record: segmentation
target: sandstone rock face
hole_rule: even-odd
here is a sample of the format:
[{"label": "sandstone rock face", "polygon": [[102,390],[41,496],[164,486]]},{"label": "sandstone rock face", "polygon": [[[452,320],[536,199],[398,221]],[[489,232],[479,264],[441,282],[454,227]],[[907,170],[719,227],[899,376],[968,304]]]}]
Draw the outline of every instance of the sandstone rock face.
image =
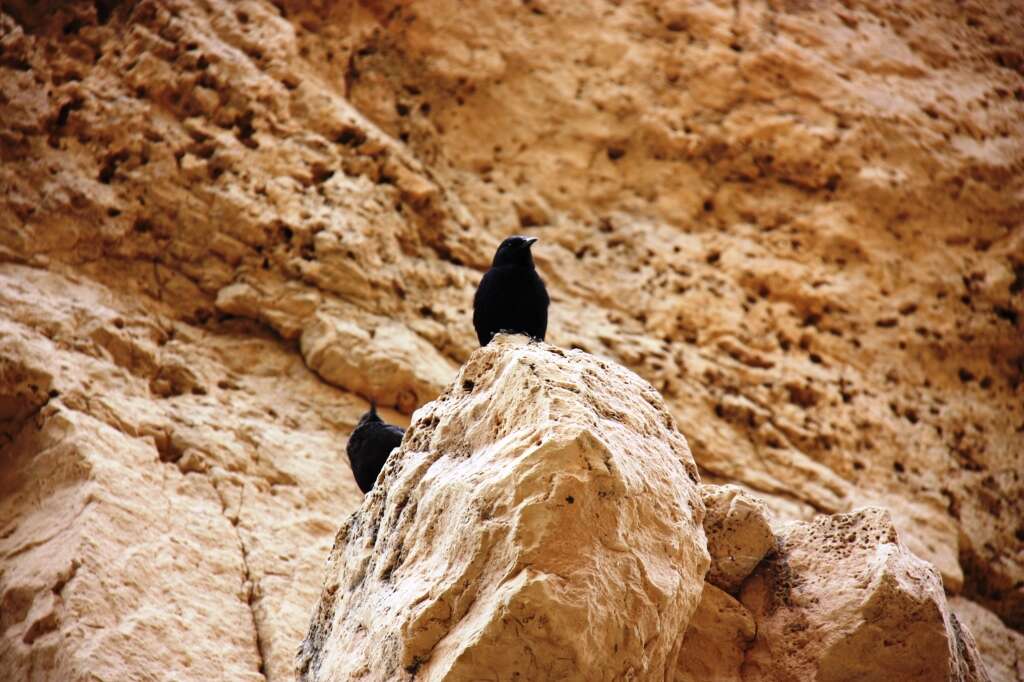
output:
[{"label": "sandstone rock face", "polygon": [[392,455],[375,489],[341,529],[328,564],[324,590],[298,661],[301,680],[381,679],[474,680],[480,679],[569,680],[667,679],[678,655],[681,635],[698,603],[708,562],[697,472],[688,448],[656,391],[629,371],[580,352],[567,352],[517,336],[502,335],[471,356],[450,389],[416,413],[401,448]]},{"label": "sandstone rock face", "polygon": [[766,505],[736,486],[728,485],[722,486],[706,485],[702,487],[702,496],[706,509],[704,525],[711,562],[707,578],[708,582],[727,592],[734,593],[743,581],[755,568],[775,542]]},{"label": "sandstone rock face", "polygon": [[743,663],[743,680],[920,680],[989,680],[971,635],[948,608],[938,571],[909,552],[899,539],[887,513],[881,509],[870,509],[820,518],[808,523],[793,523],[778,536],[778,546],[743,586],[741,601],[757,622],[757,636]]},{"label": "sandstone rock face", "polygon": [[[704,482],[738,484],[764,501],[779,522],[870,505],[886,506],[909,549],[938,567],[946,589],[982,606],[1015,632],[1024,630],[1024,300],[1024,140],[1023,13],[1017,0],[827,3],[766,1],[507,3],[171,0],[124,2],[17,0],[0,5],[0,677],[70,679],[121,668],[116,677],[215,677],[263,669],[268,679],[291,679],[294,648],[306,630],[333,535],[361,499],[344,462],[344,439],[370,397],[407,415],[446,386],[475,347],[469,310],[473,289],[499,240],[515,231],[541,236],[536,259],[553,297],[548,341],[623,364],[655,386],[686,435]],[[207,595],[196,632],[231,632],[213,662],[193,642],[140,626],[139,612],[177,629],[172,592],[188,613]],[[93,491],[122,496],[108,470],[129,472],[149,494],[131,496],[133,524],[101,505],[75,512]],[[39,446],[69,423],[82,471],[36,465]],[[111,538],[96,545],[67,543],[58,528]],[[149,547],[203,547],[174,563]],[[988,656],[1020,642],[987,625],[1000,644],[981,647]],[[236,628],[239,601],[252,615],[249,634]]]}]

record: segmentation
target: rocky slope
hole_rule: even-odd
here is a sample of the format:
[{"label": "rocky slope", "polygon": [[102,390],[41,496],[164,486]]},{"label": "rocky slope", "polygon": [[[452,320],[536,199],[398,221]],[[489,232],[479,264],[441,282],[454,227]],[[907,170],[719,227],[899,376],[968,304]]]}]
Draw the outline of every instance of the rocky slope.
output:
[{"label": "rocky slope", "polygon": [[473,288],[497,241],[513,231],[542,237],[534,251],[553,296],[549,341],[622,363],[655,385],[684,431],[705,482],[735,482],[765,499],[778,519],[802,520],[871,503],[887,507],[909,548],[938,567],[946,588],[999,675],[1024,678],[1019,631],[1024,627],[1024,226],[1024,12],[1017,3],[754,2],[604,3],[322,3],[143,0],[139,2],[8,2],[0,21],[0,669],[35,679],[73,679],[158,669],[169,678],[289,678],[334,533],[360,500],[343,458],[344,438],[370,396],[406,415],[440,393],[475,346],[468,311]]},{"label": "rocky slope", "polygon": [[341,527],[328,561],[323,590],[297,662],[302,681],[369,680],[625,680],[874,680],[983,682],[989,679],[971,633],[949,609],[938,571],[905,548],[885,510],[870,508],[772,527],[768,509],[735,486],[701,485],[692,455],[658,393],[635,374],[580,351],[569,351],[504,334],[473,354],[444,394],[414,414],[414,421],[363,504]]},{"label": "rocky slope", "polygon": [[365,503],[343,524],[328,562],[323,592],[300,656],[300,680],[454,680],[580,680],[663,679],[678,657],[682,632],[699,604],[708,563],[698,471],[687,446],[653,388],[628,371],[584,353],[528,342],[524,336],[501,335],[472,356],[443,395],[420,411]]}]

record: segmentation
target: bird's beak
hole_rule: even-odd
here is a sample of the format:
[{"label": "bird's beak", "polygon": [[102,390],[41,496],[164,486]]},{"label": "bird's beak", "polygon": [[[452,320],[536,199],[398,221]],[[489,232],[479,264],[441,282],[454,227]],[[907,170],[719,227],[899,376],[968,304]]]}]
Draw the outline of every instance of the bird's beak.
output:
[{"label": "bird's beak", "polygon": [[534,243],[538,241],[538,237],[529,237],[524,239],[528,248],[532,246]]}]

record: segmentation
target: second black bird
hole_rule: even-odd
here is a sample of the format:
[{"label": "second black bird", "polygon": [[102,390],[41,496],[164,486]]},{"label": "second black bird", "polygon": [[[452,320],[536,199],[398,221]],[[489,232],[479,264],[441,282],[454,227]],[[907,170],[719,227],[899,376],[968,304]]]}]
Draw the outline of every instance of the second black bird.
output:
[{"label": "second black bird", "polygon": [[350,437],[347,446],[347,452],[354,477],[361,491],[365,494],[372,489],[379,474],[393,449],[399,446],[404,435],[404,429],[384,422],[377,414],[375,404],[371,404],[371,409],[362,416]]},{"label": "second black bird", "polygon": [[535,339],[544,340],[546,334],[549,299],[544,283],[535,268],[530,247],[538,238],[514,236],[506,239],[499,245],[489,270],[485,273],[475,294],[473,322],[481,347],[487,344],[498,332],[507,332],[525,334]]}]

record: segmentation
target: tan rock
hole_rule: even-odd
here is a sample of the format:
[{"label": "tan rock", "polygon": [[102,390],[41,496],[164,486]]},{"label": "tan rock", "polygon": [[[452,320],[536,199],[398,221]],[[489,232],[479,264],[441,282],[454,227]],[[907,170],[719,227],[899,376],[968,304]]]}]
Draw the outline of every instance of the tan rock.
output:
[{"label": "tan rock", "polygon": [[[13,458],[6,460],[0,485],[0,518],[12,519],[12,511],[21,510],[7,526],[0,548],[4,560],[0,588],[5,635],[0,641],[0,665],[8,679],[58,680],[123,679],[158,670],[168,678],[260,680],[261,659],[250,607],[252,584],[238,579],[246,572],[238,534],[221,512],[221,502],[208,480],[151,466],[158,454],[154,446],[133,440],[90,417],[55,406],[39,428],[29,423],[13,444]],[[174,631],[195,633],[200,639],[184,647]],[[46,482],[34,488],[17,485],[25,479]]]},{"label": "tan rock", "polygon": [[900,541],[887,511],[869,508],[792,524],[778,535],[778,546],[744,585],[740,600],[757,621],[757,636],[744,662],[743,680],[850,680],[854,679],[947,680],[989,680],[969,631],[965,630],[948,607],[937,570],[913,555]]},{"label": "tan rock", "polygon": [[[64,681],[96,679],[288,679],[339,517],[361,500],[344,459],[344,436],[364,407],[345,403],[278,342],[232,333],[228,327],[215,334],[175,323],[90,281],[10,264],[0,266],[0,373],[7,398],[0,451],[0,678]],[[167,633],[194,632],[202,641]]]},{"label": "tan rock", "polygon": [[711,561],[706,581],[726,591],[734,594],[744,579],[752,572],[774,543],[767,507],[759,500],[733,485],[718,486],[704,484],[701,488],[702,496],[707,512],[703,522]]},{"label": "tan rock", "polygon": [[223,312],[264,321],[286,339],[298,338],[317,310],[320,298],[315,291],[273,278],[261,277],[248,273],[244,278],[218,291],[215,306]]},{"label": "tan rock", "polygon": [[[248,550],[255,621],[269,679],[291,679],[293,650],[306,628],[324,559],[341,518],[361,501],[343,458],[344,438],[366,403],[308,369],[296,342],[320,312],[371,334],[384,322],[399,325],[432,346],[444,363],[399,330],[416,357],[389,351],[384,357],[427,401],[476,347],[469,308],[474,288],[502,236],[525,230],[542,237],[536,259],[553,295],[548,341],[619,362],[652,383],[681,424],[706,481],[741,485],[763,499],[779,523],[870,503],[888,507],[909,549],[938,566],[945,584],[1024,631],[1024,487],[1022,258],[1024,251],[1024,109],[1019,48],[1024,30],[1018,0],[950,4],[913,0],[897,3],[666,1],[336,3],[162,0],[155,2],[4,2],[0,19],[0,467],[30,455],[18,435],[30,422],[44,428],[51,406],[89,417],[159,455],[136,466],[162,481],[164,468],[216,481]],[[35,469],[3,492],[22,502],[2,509],[0,536],[25,516],[37,517],[40,543],[63,511],[60,500],[26,492],[47,489],[48,469]],[[241,563],[167,567],[219,599],[233,612]],[[0,679],[17,678],[49,636],[24,644],[22,621],[1,631]],[[61,612],[49,581],[36,581],[32,610],[43,629]],[[126,552],[142,560],[154,526],[133,528]],[[148,679],[179,668],[153,658],[124,676]],[[71,637],[51,658],[57,671],[80,650]],[[129,657],[110,635],[96,658]],[[89,633],[102,614],[83,611],[73,627]],[[161,653],[177,662],[192,643],[181,638]],[[228,565],[234,580],[205,575]],[[95,435],[101,426],[82,419],[80,429]],[[205,522],[203,504],[185,525]],[[219,655],[250,655],[230,644]],[[47,573],[32,561],[16,570]]]},{"label": "tan rock", "polygon": [[961,597],[952,597],[949,601],[950,606],[961,622],[973,635],[982,658],[993,682],[1021,682],[1024,678],[1024,635],[1007,627],[995,614],[974,602]]},{"label": "tan rock", "polygon": [[753,642],[756,630],[754,619],[748,610],[731,596],[712,584],[705,583],[699,606],[689,622],[680,652],[674,679],[677,682],[742,682],[741,672],[745,653]]},{"label": "tan rock", "polygon": [[959,558],[959,543],[960,529],[954,519],[945,512],[946,501],[941,498],[922,496],[915,500],[896,495],[867,496],[860,499],[861,504],[881,507],[888,510],[901,539],[914,554],[934,565],[942,577],[944,588],[948,593],[957,594],[963,589],[964,575]]},{"label": "tan rock", "polygon": [[407,413],[439,394],[455,372],[453,364],[439,353],[434,346],[400,323],[382,319],[368,319],[364,315],[361,321],[375,325],[367,330],[355,321],[321,311],[304,330],[300,340],[301,351],[308,366],[327,381],[342,388],[376,400],[384,405],[392,405]]},{"label": "tan rock", "polygon": [[373,492],[343,526],[329,560],[323,593],[297,664],[304,680],[378,679],[471,680],[480,678],[554,680],[664,679],[675,666],[683,631],[698,603],[708,562],[702,526],[703,507],[692,457],[656,391],[629,371],[580,352],[568,352],[505,334],[472,355],[452,385],[438,400],[418,410],[401,449],[393,454]]}]

